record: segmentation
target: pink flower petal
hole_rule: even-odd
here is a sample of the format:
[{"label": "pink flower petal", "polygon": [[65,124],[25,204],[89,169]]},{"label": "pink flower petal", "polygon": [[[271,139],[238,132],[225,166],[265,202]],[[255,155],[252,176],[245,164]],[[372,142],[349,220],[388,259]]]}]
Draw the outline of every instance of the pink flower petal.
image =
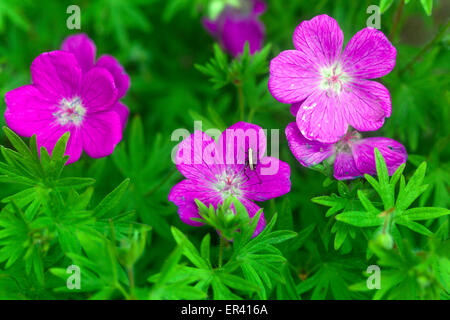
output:
[{"label": "pink flower petal", "polygon": [[214,140],[203,132],[197,130],[192,134],[184,139],[178,146],[175,158],[175,161],[177,168],[184,177],[197,181],[207,181],[214,183],[217,181],[216,176],[221,174],[224,166],[220,165],[221,161],[219,157],[219,153]]},{"label": "pink flower petal", "polygon": [[113,111],[106,111],[93,114],[89,114],[85,117],[81,132],[83,144],[83,148],[90,157],[95,158],[100,158],[112,154],[116,145],[122,140],[122,123],[119,114]]},{"label": "pink flower petal", "polygon": [[62,44],[61,50],[70,52],[74,54],[84,73],[93,67],[96,54],[96,47],[94,43],[86,34],[82,33],[83,34],[78,34],[67,37]]},{"label": "pink flower petal", "polygon": [[287,126],[285,131],[289,146],[291,151],[295,157],[302,165],[307,167],[316,165],[316,164],[320,163],[333,155],[335,149],[333,144],[324,144],[317,141],[312,141],[307,139],[303,137],[295,122],[292,122]]},{"label": "pink flower petal", "polygon": [[70,131],[70,135],[66,148],[65,155],[69,155],[69,158],[66,164],[70,164],[75,162],[80,158],[82,151],[83,144],[82,137],[80,130],[76,127],[72,127]]},{"label": "pink flower petal", "polygon": [[299,109],[302,104],[304,101],[305,100],[295,103],[291,104],[290,111],[293,116],[296,117]]},{"label": "pink flower petal", "polygon": [[129,110],[127,106],[120,102],[118,102],[113,106],[114,107],[110,110],[116,112],[120,117],[122,125],[122,129],[124,129],[127,123],[129,114]]},{"label": "pink flower petal", "polygon": [[99,67],[94,67],[85,74],[83,76],[83,80],[81,88],[81,97],[83,104],[87,109],[87,113],[94,113],[104,111],[110,109],[117,100],[117,91],[113,77],[107,69]]},{"label": "pink flower petal", "polygon": [[343,40],[343,33],[335,19],[334,19],[324,14],[315,17],[312,19],[307,21],[303,21],[296,29],[293,36],[293,40],[295,48],[303,53],[310,61],[309,65],[318,70],[322,67],[331,67],[339,58],[341,53]]},{"label": "pink flower petal", "polygon": [[130,78],[121,65],[115,58],[109,55],[103,55],[97,60],[96,66],[106,68],[113,76],[116,87],[118,91],[118,99],[122,98],[126,93],[130,86]]},{"label": "pink flower petal", "polygon": [[400,165],[406,162],[408,156],[404,146],[400,143],[392,139],[383,137],[374,137],[370,138],[362,139],[354,144],[352,148],[356,165],[359,171],[363,173],[372,175],[376,174],[375,156],[374,149],[377,147],[385,160],[389,174],[391,176]]},{"label": "pink flower petal", "polygon": [[225,17],[222,28],[221,37],[221,45],[234,56],[236,56],[242,53],[246,42],[249,42],[249,51],[251,55],[262,48],[265,32],[264,25],[257,19],[251,16],[245,19],[239,17],[237,18],[231,15]]},{"label": "pink flower petal", "polygon": [[204,18],[202,21],[204,27],[213,37],[217,36],[218,30],[218,23],[219,22],[210,20],[211,19]]},{"label": "pink flower petal", "polygon": [[31,69],[32,80],[34,84],[44,96],[53,101],[59,101],[63,98],[71,98],[76,95],[79,89],[81,81],[82,73],[75,56],[71,53],[63,51],[52,51],[40,55],[32,62]]},{"label": "pink flower petal", "polygon": [[270,67],[270,73],[268,85],[269,90],[275,99],[283,103],[294,103],[306,99],[320,84],[320,76],[318,67],[312,64],[308,57],[303,52],[294,50],[288,50],[280,53],[278,56],[271,60]]},{"label": "pink flower petal", "polygon": [[302,135],[309,140],[316,140],[323,143],[335,143],[347,132],[348,126],[343,107],[341,106],[339,97],[335,94],[324,91],[317,90],[306,99],[302,104],[297,113],[296,119],[297,125]]},{"label": "pink flower petal", "polygon": [[168,200],[172,202],[179,207],[178,212],[181,219],[186,224],[194,226],[201,226],[203,223],[192,220],[191,218],[201,218],[198,212],[198,207],[194,200],[198,199],[208,207],[211,203],[216,209],[219,202],[220,204],[222,200],[219,193],[210,188],[206,185],[197,181],[189,180],[184,180],[173,186],[169,194]]},{"label": "pink flower petal", "polygon": [[253,4],[253,9],[252,13],[256,15],[260,15],[266,11],[266,8],[267,6],[265,2],[261,0],[252,0]]},{"label": "pink flower petal", "polygon": [[361,80],[345,84],[344,88],[341,92],[339,98],[341,108],[345,113],[347,121],[350,125],[359,131],[372,131],[380,129],[384,122],[384,118],[390,115],[391,111],[391,101],[389,91],[381,84],[377,82],[365,80]]},{"label": "pink flower petal", "polygon": [[256,201],[264,201],[281,196],[289,192],[291,187],[290,176],[290,168],[288,164],[273,157],[264,157],[261,161],[261,163],[256,164],[255,169],[251,170],[248,166],[245,169],[245,175],[249,179],[241,184],[241,188],[246,198]]},{"label": "pink flower petal", "polygon": [[368,79],[379,78],[389,73],[395,67],[396,52],[395,48],[381,31],[371,28],[365,28],[354,35],[347,45],[341,59],[344,71],[353,77]]},{"label": "pink flower petal", "polygon": [[256,163],[258,159],[262,158],[266,150],[266,136],[264,130],[258,126],[250,123],[242,122],[238,122],[231,126],[223,132],[218,141],[218,147],[222,152],[223,163],[232,164],[246,164],[249,154],[249,148],[252,148],[252,156]]},{"label": "pink flower petal", "polygon": [[6,123],[9,127],[19,135],[29,137],[40,132],[41,129],[49,126],[55,119],[53,115],[57,103],[49,101],[34,85],[26,85],[10,91],[5,94],[6,108],[4,115]]},{"label": "pink flower petal", "polygon": [[335,159],[334,168],[334,177],[338,180],[344,180],[353,179],[362,176],[361,172],[357,168],[352,154],[345,152],[338,152]]}]

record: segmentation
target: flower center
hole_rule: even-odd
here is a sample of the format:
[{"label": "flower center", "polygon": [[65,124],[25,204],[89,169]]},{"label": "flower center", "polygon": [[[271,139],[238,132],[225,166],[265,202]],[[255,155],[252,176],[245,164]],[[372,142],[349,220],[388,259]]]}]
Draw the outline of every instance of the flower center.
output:
[{"label": "flower center", "polygon": [[340,139],[336,144],[336,148],[337,152],[342,152],[351,153],[351,149],[354,142],[361,139],[361,135],[356,131],[349,131]]},{"label": "flower center", "polygon": [[86,110],[82,103],[81,99],[76,96],[70,99],[63,98],[60,102],[58,106],[58,110],[52,114],[56,118],[60,125],[65,125],[72,124],[78,127],[82,123]]},{"label": "flower center", "polygon": [[338,94],[342,91],[343,86],[349,79],[346,73],[342,71],[340,64],[335,64],[334,66],[322,68],[320,72],[322,79],[319,87],[323,90],[330,92],[330,91]]},{"label": "flower center", "polygon": [[217,182],[213,185],[216,190],[222,194],[223,199],[225,199],[232,195],[235,196],[241,195],[240,184],[246,180],[242,178],[241,172],[237,172],[233,169],[227,167],[227,170],[216,176]]}]

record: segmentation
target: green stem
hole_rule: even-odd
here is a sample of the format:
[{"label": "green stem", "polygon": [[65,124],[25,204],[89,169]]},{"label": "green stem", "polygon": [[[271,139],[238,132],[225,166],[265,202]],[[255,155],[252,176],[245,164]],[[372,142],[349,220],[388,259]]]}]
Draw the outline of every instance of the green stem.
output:
[{"label": "green stem", "polygon": [[254,115],[255,113],[255,108],[251,108],[249,113],[247,122],[251,123]]},{"label": "green stem", "polygon": [[225,243],[223,235],[220,235],[220,242],[219,255],[219,259],[218,263],[220,269],[221,268],[223,263],[223,251]]},{"label": "green stem", "polygon": [[393,25],[390,32],[389,37],[390,40],[393,41],[398,27],[403,10],[405,4],[405,0],[401,0],[399,5],[395,13]]},{"label": "green stem", "polygon": [[238,98],[238,102],[240,113],[240,120],[243,121],[244,121],[245,113],[245,107],[244,96],[241,84],[239,84],[238,86],[237,84]]},{"label": "green stem", "polygon": [[130,290],[130,296],[133,300],[134,298],[134,287],[135,289],[134,273],[133,266],[131,266],[127,268],[127,270],[130,286],[129,284]]},{"label": "green stem", "polygon": [[120,291],[126,300],[130,300],[131,297],[126,291],[119,283],[115,283],[115,287]]},{"label": "green stem", "polygon": [[399,73],[401,74],[412,67],[419,59],[437,43],[440,41],[445,34],[450,25],[450,21],[449,20],[446,24],[441,26],[440,29],[433,39],[417,53],[407,65],[402,69],[401,69]]}]

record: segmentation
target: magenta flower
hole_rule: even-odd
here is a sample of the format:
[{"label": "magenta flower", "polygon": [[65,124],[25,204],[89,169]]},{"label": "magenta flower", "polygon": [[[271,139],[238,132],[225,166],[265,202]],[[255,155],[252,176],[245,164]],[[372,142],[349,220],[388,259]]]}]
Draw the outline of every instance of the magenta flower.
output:
[{"label": "magenta flower", "polygon": [[379,78],[387,74],[395,67],[396,50],[382,32],[372,28],[362,29],[350,40],[342,54],[343,34],[336,21],[327,15],[319,15],[308,21],[303,21],[296,29],[293,36],[295,50],[284,51],[271,61],[268,87],[272,95],[280,102],[293,104],[297,125],[304,137],[310,140],[316,140],[323,143],[335,143],[346,134],[349,125],[359,131],[370,131],[379,129],[383,125],[385,117],[389,117],[391,113],[391,101],[389,91],[381,84],[367,79]]},{"label": "magenta flower", "polygon": [[240,6],[236,8],[228,5],[219,16],[218,18],[213,21],[205,18],[203,21],[204,26],[211,35],[218,39],[222,47],[234,56],[236,56],[242,53],[246,42],[248,42],[251,55],[262,48],[265,31],[264,24],[259,20],[259,16],[265,11],[266,5],[262,0],[239,0]]},{"label": "magenta flower", "polygon": [[[261,209],[252,201],[263,201],[284,195],[290,191],[290,168],[288,164],[273,157],[265,156],[266,144],[266,138],[264,132],[259,126],[243,122],[238,122],[222,133],[217,143],[210,137],[201,131],[197,131],[179,144],[175,160],[178,169],[186,179],[175,185],[170,192],[168,199],[178,206],[178,212],[182,221],[187,224],[200,227],[201,223],[191,219],[200,217],[197,206],[194,200],[198,199],[207,206],[211,205],[215,208],[230,196],[234,196],[241,201],[246,208],[251,218]],[[258,222],[255,236],[265,228],[265,220],[263,214]],[[252,160],[248,161],[251,154]],[[249,165],[251,161],[253,168]]]},{"label": "magenta flower", "polygon": [[392,139],[383,137],[374,137],[361,139],[359,132],[351,132],[345,135],[339,142],[332,144],[326,144],[306,139],[299,130],[296,123],[292,122],[287,126],[285,131],[291,152],[302,165],[307,167],[315,165],[327,159],[334,159],[334,177],[339,180],[353,179],[365,175],[363,174],[376,175],[376,170],[374,149],[377,148],[380,152],[385,160],[388,170],[389,175],[392,175],[399,166],[406,162],[408,156],[404,146],[400,143]]},{"label": "magenta flower", "polygon": [[118,100],[124,96],[130,85],[129,77],[116,59],[110,56],[103,56],[95,63],[95,45],[85,34],[69,36],[63,43],[61,51],[46,52],[38,56],[32,63],[31,68],[32,84],[20,87],[6,93],[5,98],[6,104],[5,119],[8,126],[20,135],[29,137],[36,133],[38,147],[44,146],[50,153],[59,138],[66,132],[70,131],[70,136],[65,153],[70,156],[67,163],[72,163],[78,160],[83,150],[91,157],[98,158],[106,156],[112,153],[116,145],[122,138],[122,133],[128,117],[128,108]]}]

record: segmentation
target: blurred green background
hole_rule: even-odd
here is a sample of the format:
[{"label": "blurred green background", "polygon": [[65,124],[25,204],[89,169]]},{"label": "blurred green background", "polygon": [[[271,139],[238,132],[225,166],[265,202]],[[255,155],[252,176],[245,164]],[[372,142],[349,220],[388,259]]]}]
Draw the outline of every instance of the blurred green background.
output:
[{"label": "blurred green background", "polygon": [[[120,61],[131,78],[131,87],[123,101],[130,108],[130,118],[122,141],[111,156],[103,159],[91,159],[84,155],[80,161],[66,168],[63,175],[96,178],[93,203],[97,203],[126,177],[131,178],[130,187],[117,210],[136,210],[138,220],[153,227],[151,245],[135,266],[136,283],[143,285],[149,275],[158,271],[168,254],[175,246],[169,228],[172,224],[184,232],[196,244],[209,229],[191,227],[181,223],[175,206],[167,200],[170,188],[182,178],[169,158],[176,143],[170,139],[173,129],[184,128],[193,131],[193,120],[204,120],[204,126],[227,127],[238,121],[248,119],[266,129],[280,129],[280,158],[291,165],[292,190],[290,194],[261,205],[268,219],[277,211],[279,215],[278,227],[295,231],[310,230],[298,248],[283,251],[297,277],[295,281],[299,283],[318,273],[333,285],[329,291],[317,293],[316,298],[364,298],[366,294],[347,290],[348,285],[365,279],[362,274],[366,267],[365,254],[366,243],[346,238],[337,251],[334,247],[333,219],[324,216],[327,209],[311,202],[311,198],[336,192],[338,184],[329,180],[320,172],[304,168],[291,155],[284,137],[284,129],[293,119],[288,106],[276,102],[267,89],[269,60],[283,50],[293,49],[292,36],[295,27],[303,20],[325,13],[336,19],[344,33],[344,43],[366,25],[368,6],[379,1],[300,1],[267,0],[267,11],[260,17],[266,28],[265,44],[271,44],[270,52],[262,67],[263,71],[246,80],[243,90],[246,109],[245,119],[240,119],[236,87],[232,83],[214,90],[210,80],[193,65],[205,65],[213,56],[214,39],[202,28],[201,19],[209,2],[205,0],[114,0],[64,1],[0,0],[0,125],[4,125],[4,94],[9,90],[30,83],[30,64],[39,53],[58,49],[66,36],[84,31],[97,45],[97,56],[106,53],[113,55]],[[411,0],[405,5],[396,0],[381,14],[381,29],[398,49],[395,70],[381,80],[390,91],[392,98],[392,115],[381,130],[369,133],[364,136],[386,136],[404,143],[409,155],[405,176],[409,176],[424,159],[428,162],[426,181],[430,186],[419,201],[421,205],[449,207],[450,160],[449,155],[450,127],[450,72],[449,34],[447,29],[450,12],[450,1],[433,1],[432,13],[428,16],[420,0]],[[68,30],[66,26],[66,7],[75,3],[81,7],[81,30]],[[0,199],[22,189],[14,184],[0,184]],[[415,248],[425,244],[416,237],[406,233]],[[0,135],[0,144],[9,146],[3,131]],[[305,298],[311,297],[311,291],[303,288]],[[395,23],[400,6],[403,10]]]}]

